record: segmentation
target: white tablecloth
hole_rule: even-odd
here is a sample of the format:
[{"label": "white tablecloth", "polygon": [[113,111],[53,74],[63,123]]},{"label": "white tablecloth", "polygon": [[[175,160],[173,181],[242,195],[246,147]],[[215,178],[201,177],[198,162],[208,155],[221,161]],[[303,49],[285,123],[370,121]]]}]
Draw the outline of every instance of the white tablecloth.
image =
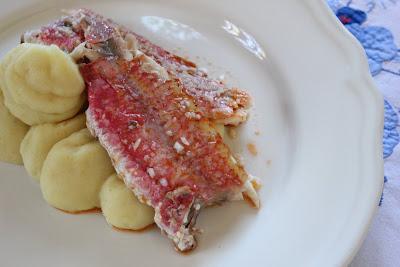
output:
[{"label": "white tablecloth", "polygon": [[400,267],[400,156],[399,119],[400,97],[400,0],[356,0],[350,1],[328,0],[329,5],[345,26],[362,44],[368,57],[371,73],[385,100],[385,123],[383,143],[385,164],[384,191],[378,211],[363,245],[351,264],[352,267]]}]

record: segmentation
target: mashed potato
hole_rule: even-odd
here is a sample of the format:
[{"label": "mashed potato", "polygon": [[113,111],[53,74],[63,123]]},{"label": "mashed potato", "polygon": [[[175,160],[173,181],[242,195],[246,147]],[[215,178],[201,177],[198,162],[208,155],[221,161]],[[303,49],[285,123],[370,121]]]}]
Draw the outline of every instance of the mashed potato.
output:
[{"label": "mashed potato", "polygon": [[100,192],[100,200],[102,211],[106,219],[109,224],[122,229],[139,230],[144,228],[154,222],[154,210],[150,207],[140,202],[133,193],[133,192],[126,187],[123,181],[121,181],[116,174],[110,176],[103,185]]},{"label": "mashed potato", "polygon": [[98,141],[93,138],[87,129],[83,129],[56,143],[50,151],[43,165],[40,180],[41,189],[44,199],[51,205],[62,210],[73,212],[88,210],[96,207],[100,207],[99,192],[103,183],[114,171],[111,161],[106,152],[101,146]]},{"label": "mashed potato", "polygon": [[85,128],[86,118],[84,114],[82,114],[68,120],[58,123],[48,123],[32,126],[22,141],[20,151],[23,159],[24,165],[29,175],[33,177],[35,180],[39,181],[40,176],[43,163],[53,145],[77,131]]},{"label": "mashed potato", "polygon": [[4,104],[3,94],[0,89],[0,161],[3,161],[16,164],[22,164],[22,159],[20,153],[20,145],[22,140],[29,129],[29,126],[25,124],[13,116],[7,109]]},{"label": "mashed potato", "polygon": [[5,104],[12,114],[28,125],[32,125],[50,122],[58,122],[73,117],[81,108],[85,100],[84,87],[84,82],[79,72],[78,66],[74,63],[70,56],[54,45],[50,46],[24,43],[19,45],[7,53],[1,64],[0,77],[0,82],[4,92]]}]

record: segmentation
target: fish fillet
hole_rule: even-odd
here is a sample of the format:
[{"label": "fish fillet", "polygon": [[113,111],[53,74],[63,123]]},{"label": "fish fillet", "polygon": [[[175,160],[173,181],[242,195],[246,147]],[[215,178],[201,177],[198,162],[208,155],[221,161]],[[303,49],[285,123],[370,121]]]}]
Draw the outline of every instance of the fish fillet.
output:
[{"label": "fish fillet", "polygon": [[187,251],[196,247],[195,226],[196,218],[203,207],[236,199],[243,194],[247,195],[258,208],[259,201],[250,177],[232,154],[216,130],[216,123],[237,124],[246,119],[249,95],[237,89],[226,89],[223,84],[209,78],[192,63],[174,55],[151,43],[142,37],[90,11],[81,9],[40,30],[26,33],[23,37],[23,41],[58,45],[73,56],[80,64],[80,69],[88,90],[89,107],[86,112],[88,128],[107,151],[118,174],[141,201],[155,208],[155,221],[158,226],[174,243],[176,248],[181,251]]},{"label": "fish fillet", "polygon": [[[127,29],[127,28],[86,9],[71,10],[68,15],[40,29],[27,32],[21,38],[21,42],[26,42],[48,44],[55,44],[67,52],[76,53],[74,49],[79,48],[79,50],[96,47],[97,50],[104,54],[112,55],[121,47],[121,43],[120,39],[114,42],[116,34],[124,38],[128,35],[134,37],[134,48],[139,50],[154,60],[170,73],[179,78],[185,91],[192,96],[202,116],[211,119],[216,122],[228,125],[237,125],[246,120],[247,116],[247,110],[250,105],[250,96],[245,92],[236,88],[227,88],[223,82],[209,78],[207,74],[196,67],[196,64],[173,54],[154,44],[145,38]],[[96,46],[95,44],[106,44]]]}]

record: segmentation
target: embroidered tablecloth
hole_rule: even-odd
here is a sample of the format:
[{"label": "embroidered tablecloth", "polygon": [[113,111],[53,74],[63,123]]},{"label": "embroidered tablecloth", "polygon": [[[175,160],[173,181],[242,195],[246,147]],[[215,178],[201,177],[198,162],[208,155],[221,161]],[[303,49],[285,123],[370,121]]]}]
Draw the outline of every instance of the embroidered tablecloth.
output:
[{"label": "embroidered tablecloth", "polygon": [[327,0],[330,7],[344,25],[360,42],[364,48],[367,55],[371,73],[385,100],[385,117],[383,143],[385,164],[384,189],[378,211],[363,245],[351,264],[352,267],[400,267],[400,144],[399,128],[400,88],[400,0],[355,0],[351,1]]}]

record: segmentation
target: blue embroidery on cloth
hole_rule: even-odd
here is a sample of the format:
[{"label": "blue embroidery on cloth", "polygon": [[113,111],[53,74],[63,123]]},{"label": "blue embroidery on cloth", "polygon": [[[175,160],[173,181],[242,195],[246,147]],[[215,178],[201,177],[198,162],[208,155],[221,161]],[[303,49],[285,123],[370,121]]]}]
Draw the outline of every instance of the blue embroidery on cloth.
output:
[{"label": "blue embroidery on cloth", "polygon": [[382,27],[372,26],[364,27],[356,23],[355,23],[345,25],[348,30],[358,39],[364,48],[367,55],[370,69],[372,75],[377,75],[383,70],[382,63],[386,61],[390,61],[397,57],[398,49],[395,44],[393,36],[390,31]]},{"label": "blue embroidery on cloth", "polygon": [[[395,42],[394,37],[388,29],[378,26],[370,26],[363,25],[368,19],[367,13],[371,12],[378,7],[386,9],[391,5],[396,4],[398,0],[366,0],[366,5],[368,10],[364,11],[350,7],[352,0],[350,0],[345,4],[338,0],[328,0],[328,3],[335,14],[344,25],[355,37],[360,42],[364,49],[367,56],[371,74],[375,76],[383,72],[394,75],[400,76],[400,70],[392,70],[384,67],[384,62],[393,62],[400,63],[400,51]],[[400,136],[398,130],[399,120],[397,110],[385,99],[384,104],[385,111],[384,116],[383,149],[383,155],[384,159],[388,158],[393,152],[395,147],[400,143]],[[378,205],[381,206],[384,199],[383,192]],[[388,177],[384,176],[384,183],[388,182]]]},{"label": "blue embroidery on cloth", "polygon": [[362,24],[367,20],[367,16],[366,12],[346,6],[340,8],[336,11],[336,15],[345,26],[359,41],[364,48],[367,56],[370,69],[372,75],[376,75],[383,71],[389,72],[396,75],[400,75],[400,73],[391,70],[383,69],[383,63],[387,61],[391,61],[395,59],[399,56],[399,50],[394,41],[394,38],[391,32],[387,28],[376,26],[363,26]]},{"label": "blue embroidery on cloth", "polygon": [[361,24],[366,21],[367,17],[367,14],[364,12],[363,11],[354,9],[347,6],[340,8],[336,11],[337,18],[338,17],[343,24],[349,24],[354,23]]},{"label": "blue embroidery on cloth", "polygon": [[384,120],[383,144],[383,150],[384,158],[386,158],[390,156],[393,152],[393,150],[398,143],[400,142],[400,138],[399,134],[397,130],[398,122],[398,116],[395,110],[390,104],[389,102],[385,100],[384,107],[385,107]]},{"label": "blue embroidery on cloth", "polygon": [[[383,202],[384,196],[383,192],[382,192],[379,203],[378,205],[381,206]],[[384,176],[384,184],[388,182],[388,180],[386,176]]]},{"label": "blue embroidery on cloth", "polygon": [[[340,7],[335,6],[337,16],[347,29],[359,40],[365,51],[367,56],[370,69],[372,75],[376,75],[383,71],[400,76],[400,73],[383,68],[383,63],[387,61],[400,61],[399,50],[394,41],[394,38],[391,32],[387,28],[376,26],[365,26],[361,25],[367,20],[367,12],[349,7],[351,1],[346,5],[348,6]],[[397,130],[398,120],[398,116],[394,108],[385,99],[385,120],[383,140],[383,144],[384,158],[389,157],[393,152],[394,147],[400,142],[399,134]]]}]

